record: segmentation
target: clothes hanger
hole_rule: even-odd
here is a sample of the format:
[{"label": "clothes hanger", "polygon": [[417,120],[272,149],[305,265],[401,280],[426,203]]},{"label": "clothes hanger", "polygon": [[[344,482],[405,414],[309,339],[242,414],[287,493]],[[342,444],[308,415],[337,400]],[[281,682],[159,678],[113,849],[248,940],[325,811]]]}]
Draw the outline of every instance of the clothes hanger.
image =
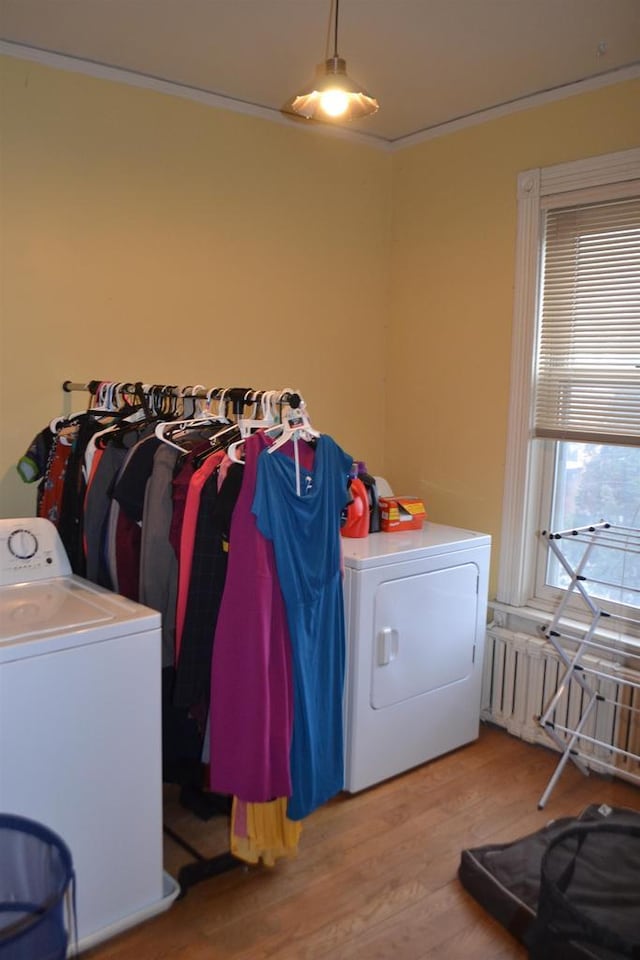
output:
[{"label": "clothes hanger", "polygon": [[228,447],[231,442],[241,439],[239,429],[237,423],[230,423],[230,425],[217,432],[209,439],[210,447],[194,457],[194,464],[196,468],[200,467],[208,457],[217,452]]},{"label": "clothes hanger", "polygon": [[103,448],[107,439],[118,430],[129,429],[129,425],[133,425],[145,420],[145,411],[139,403],[132,403],[130,398],[137,399],[132,383],[115,383],[101,384],[100,387],[106,386],[103,392],[96,392],[96,397],[101,405],[93,408],[109,415],[111,420],[105,428],[93,434],[88,440],[83,458],[83,464],[82,468],[85,480],[89,478],[96,449]]},{"label": "clothes hanger", "polygon": [[[206,390],[205,386],[201,384],[197,384],[194,386],[188,386],[180,388],[180,396],[182,400],[183,416],[186,419],[195,419],[202,416],[203,407],[201,401],[197,396],[198,392]],[[191,404],[191,408],[187,414],[187,400]]]},{"label": "clothes hanger", "polygon": [[[234,463],[245,463],[240,454],[245,440],[252,432],[272,426],[275,422],[275,413],[272,401],[278,391],[258,391],[253,393],[251,400],[253,407],[250,419],[241,418],[238,422],[241,434],[241,438],[230,445],[227,450],[227,454]],[[258,402],[260,402],[262,415],[260,418],[255,418]]]},{"label": "clothes hanger", "polygon": [[103,431],[95,435],[96,445],[103,448],[107,441],[122,445],[126,444],[126,439],[133,434],[137,435],[140,428],[153,423],[158,419],[158,411],[161,406],[160,392],[162,388],[156,385],[144,384],[139,381],[135,383],[116,383],[107,391],[105,407],[107,403],[114,409],[107,415],[114,421]]},{"label": "clothes hanger", "polygon": [[290,399],[293,395],[300,396],[290,387],[286,387],[279,391],[269,391],[269,401],[274,421],[273,427],[268,430],[269,436],[277,434],[283,422],[282,412],[285,401],[285,397]]},{"label": "clothes hanger", "polygon": [[128,382],[110,384],[107,402],[102,401],[105,413],[108,405],[110,411],[106,414],[111,419],[104,429],[94,434],[88,442],[85,454],[85,468],[88,474],[95,449],[104,447],[108,441],[122,443],[127,435],[155,419],[154,413],[146,402],[146,393],[152,388],[147,384],[135,384]]},{"label": "clothes hanger", "polygon": [[[224,404],[224,389],[218,403],[218,411],[215,415],[211,411],[211,399],[220,388],[213,388],[207,395],[207,406],[194,418],[159,422],[155,428],[155,436],[163,442],[184,453],[188,453],[191,447],[182,445],[171,439],[171,432],[179,433],[193,429],[200,429],[208,424],[216,424],[227,425],[232,422],[223,414]],[[199,386],[193,388],[193,393],[198,389],[205,389]]]},{"label": "clothes hanger", "polygon": [[[299,439],[310,441],[321,436],[319,432],[313,428],[307,414],[304,400],[299,393],[298,407],[291,407],[289,412],[283,419],[281,433],[271,446],[267,448],[267,453],[271,454],[284,445],[288,440],[292,440],[293,446],[295,469],[296,491],[297,496],[301,497],[301,476],[299,452]],[[279,399],[281,401],[286,391],[282,392]]]},{"label": "clothes hanger", "polygon": [[218,409],[218,416],[227,426],[223,429],[215,433],[209,440],[211,447],[196,457],[194,461],[195,465],[199,466],[212,454],[227,447],[230,442],[240,438],[240,429],[237,423],[229,420],[226,415],[227,411],[227,395],[229,392],[229,388],[223,388],[219,398]]},{"label": "clothes hanger", "polygon": [[[296,441],[300,439],[311,440],[322,436],[311,424],[304,399],[298,394],[300,398],[298,407],[290,407],[280,426],[281,432],[275,441],[268,449],[270,455],[290,440]],[[279,402],[284,394],[293,392],[288,388],[280,394]],[[270,429],[266,431],[270,435]]]},{"label": "clothes hanger", "polygon": [[[98,385],[89,402],[89,406],[83,410],[53,418],[48,426],[52,434],[57,434],[66,427],[72,427],[78,420],[90,414],[114,413],[114,400],[115,388],[120,385],[109,381],[102,381]],[[60,437],[64,442],[68,442],[68,438]]]}]

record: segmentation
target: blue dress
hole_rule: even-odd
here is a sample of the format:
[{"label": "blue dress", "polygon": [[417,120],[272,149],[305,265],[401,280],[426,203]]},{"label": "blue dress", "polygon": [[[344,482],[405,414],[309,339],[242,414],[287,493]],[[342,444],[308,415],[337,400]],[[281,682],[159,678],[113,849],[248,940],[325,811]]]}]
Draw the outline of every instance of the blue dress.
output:
[{"label": "blue dress", "polygon": [[352,460],[327,434],[317,439],[312,468],[300,467],[300,494],[296,488],[296,463],[283,449],[270,453],[267,448],[259,455],[256,490],[252,508],[260,532],[273,542],[279,580],[284,600],[291,641],[294,689],[294,716],[291,758],[292,795],[289,800],[287,814],[293,820],[302,819],[343,788],[343,734],[342,705],[345,663],[345,631],[340,548],[340,513],[348,498],[347,486]]}]

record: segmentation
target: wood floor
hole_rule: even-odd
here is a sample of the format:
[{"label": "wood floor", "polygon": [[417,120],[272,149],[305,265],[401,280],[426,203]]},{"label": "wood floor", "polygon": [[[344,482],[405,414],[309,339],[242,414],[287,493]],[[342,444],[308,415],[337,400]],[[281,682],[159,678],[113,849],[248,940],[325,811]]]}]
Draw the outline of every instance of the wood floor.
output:
[{"label": "wood floor", "polygon": [[[590,802],[640,809],[640,789],[631,784],[594,775],[585,777],[569,763],[543,811],[536,804],[559,758],[544,748],[528,745],[496,728],[482,726],[479,741],[356,796],[340,796],[305,820],[299,854],[295,860],[281,861],[273,868],[242,867],[194,886],[166,912],[85,953],[86,960],[311,960],[322,958],[340,960],[503,960],[527,957],[526,951],[465,892],[456,878],[461,849],[493,842],[506,842],[532,832],[556,817],[577,815]],[[203,822],[181,808],[169,788],[165,802],[165,821],[207,857],[227,847],[225,818]],[[166,840],[165,867],[172,874],[191,858],[171,841]]]}]

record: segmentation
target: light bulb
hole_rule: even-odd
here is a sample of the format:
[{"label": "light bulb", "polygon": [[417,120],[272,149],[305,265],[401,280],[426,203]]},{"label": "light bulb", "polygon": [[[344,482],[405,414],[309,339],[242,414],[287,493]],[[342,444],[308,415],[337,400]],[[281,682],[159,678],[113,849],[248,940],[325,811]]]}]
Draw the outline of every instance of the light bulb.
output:
[{"label": "light bulb", "polygon": [[321,94],[320,101],[321,108],[326,115],[333,117],[338,117],[345,113],[348,107],[349,102],[348,95],[345,91],[333,88],[325,91]]}]

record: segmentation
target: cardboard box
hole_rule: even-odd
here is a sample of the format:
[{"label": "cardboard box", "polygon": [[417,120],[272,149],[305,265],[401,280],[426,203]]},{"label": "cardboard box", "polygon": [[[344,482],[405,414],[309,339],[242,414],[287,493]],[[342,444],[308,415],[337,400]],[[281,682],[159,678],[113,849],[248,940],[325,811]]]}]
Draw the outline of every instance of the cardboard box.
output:
[{"label": "cardboard box", "polygon": [[422,529],[423,523],[426,518],[426,510],[422,501],[413,497],[380,497],[379,501],[381,521],[381,532],[401,532],[407,530],[417,530]]}]

